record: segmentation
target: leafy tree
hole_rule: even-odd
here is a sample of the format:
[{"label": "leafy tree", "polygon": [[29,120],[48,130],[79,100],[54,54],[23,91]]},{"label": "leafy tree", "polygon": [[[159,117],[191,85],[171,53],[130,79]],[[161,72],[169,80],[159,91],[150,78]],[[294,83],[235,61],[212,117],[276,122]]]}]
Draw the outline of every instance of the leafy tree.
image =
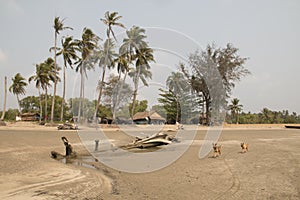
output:
[{"label": "leafy tree", "polygon": [[[20,115],[19,114],[19,110],[17,109],[8,109],[6,112],[4,119],[6,121],[14,121],[16,120],[16,116]],[[4,112],[0,112],[1,114]]]},{"label": "leafy tree", "polygon": [[99,93],[98,97],[95,111],[94,115],[94,119],[96,119],[96,115],[97,113],[101,102],[102,92],[103,91],[105,78],[106,68],[110,69],[114,67],[114,61],[117,55],[114,50],[115,45],[112,40],[108,39],[107,39],[104,44],[104,45],[103,49],[98,52],[97,58],[99,63],[99,67],[102,68],[102,77],[100,82],[99,83],[98,87]]},{"label": "leafy tree", "polygon": [[236,98],[235,98],[233,99],[232,100],[230,106],[229,104],[229,109],[231,112],[232,116],[236,117],[235,118],[236,124],[240,123],[239,122],[239,114],[242,110],[243,105],[239,104],[239,102],[240,100]]},{"label": "leafy tree", "polygon": [[26,92],[25,87],[27,86],[26,79],[22,77],[20,73],[17,73],[12,80],[13,83],[12,84],[9,88],[9,91],[13,93],[15,96],[16,94],[18,104],[19,106],[19,111],[21,114],[20,102],[19,95],[25,95]]},{"label": "leafy tree", "polygon": [[[65,27],[63,21],[64,23],[64,19],[62,20],[61,21],[59,17],[55,17],[54,22],[54,57],[54,74],[57,74],[57,67],[56,63],[57,59],[57,38],[61,31],[67,29],[73,29],[70,27]],[[53,123],[54,113],[55,99],[56,93],[57,79],[55,75],[54,78],[54,85],[52,101],[51,114],[51,123]]]},{"label": "leafy tree", "polygon": [[188,86],[183,74],[179,72],[172,72],[170,76],[168,77],[166,82],[167,86],[172,93],[173,94],[175,95],[176,101],[176,122],[179,122],[179,114],[180,110],[179,105],[179,100],[180,96],[184,93],[184,91],[188,90]]},{"label": "leafy tree", "polygon": [[[147,109],[148,105],[148,101],[146,100],[144,100],[140,101],[136,100],[135,105],[136,105],[134,110],[133,115],[137,113],[138,112],[145,112]],[[129,110],[132,111],[133,104],[131,102],[129,105]]]},{"label": "leafy tree", "polygon": [[127,83],[123,83],[119,81],[119,77],[112,74],[111,74],[104,89],[104,91],[105,101],[104,99],[105,104],[110,106],[112,110],[112,116],[114,121],[116,118],[116,112],[122,107],[129,101],[131,97],[132,91],[131,87]]},{"label": "leafy tree", "polygon": [[[206,108],[206,117],[209,124],[211,108],[217,108],[216,111],[221,108],[218,106],[224,105],[225,101],[230,95],[232,90],[235,86],[236,82],[241,80],[241,78],[251,73],[243,66],[248,58],[243,58],[238,55],[238,49],[231,44],[227,44],[225,48],[218,48],[214,45],[208,45],[205,51],[200,52],[198,51],[189,55],[189,64],[191,67],[191,72],[188,71],[186,67],[182,64],[180,64],[181,69],[184,74],[188,80],[193,90],[203,96]],[[223,85],[224,87],[217,88],[216,86],[220,86]],[[215,72],[215,67],[218,71],[218,73]],[[220,76],[215,76],[219,73]],[[227,94],[224,97],[223,93]],[[213,103],[216,105],[211,105]]]}]

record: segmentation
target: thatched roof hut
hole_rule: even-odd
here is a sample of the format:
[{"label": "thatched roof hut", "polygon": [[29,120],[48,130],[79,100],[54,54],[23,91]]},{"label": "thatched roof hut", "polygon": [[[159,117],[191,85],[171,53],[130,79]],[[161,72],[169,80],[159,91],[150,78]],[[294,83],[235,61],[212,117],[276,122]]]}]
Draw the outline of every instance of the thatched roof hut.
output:
[{"label": "thatched roof hut", "polygon": [[138,124],[160,124],[165,123],[166,119],[164,118],[155,111],[148,111],[144,112],[137,112],[133,117],[133,121]]},{"label": "thatched roof hut", "polygon": [[27,112],[29,113],[22,113],[21,116],[21,121],[38,121],[40,117],[41,116],[37,113],[33,113]]}]

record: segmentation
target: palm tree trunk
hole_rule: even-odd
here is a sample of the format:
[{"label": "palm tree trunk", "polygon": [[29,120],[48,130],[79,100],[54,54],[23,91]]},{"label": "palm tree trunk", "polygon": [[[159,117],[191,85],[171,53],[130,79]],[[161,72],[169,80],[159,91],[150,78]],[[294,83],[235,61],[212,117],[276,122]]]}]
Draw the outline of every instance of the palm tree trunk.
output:
[{"label": "palm tree trunk", "polygon": [[106,68],[104,65],[102,76],[100,87],[99,89],[99,93],[97,101],[96,108],[94,114],[94,122],[96,122],[97,113],[100,105],[102,94],[104,83],[105,74],[106,70]]},{"label": "palm tree trunk", "polygon": [[[113,102],[113,122],[115,122],[116,116],[116,108],[119,104],[119,95],[121,94],[123,87],[124,84],[126,79],[127,73],[126,71],[124,75],[123,82],[122,80],[119,88],[118,93],[119,94],[117,94],[115,102]],[[118,80],[120,81],[121,77],[121,73],[120,71]]]},{"label": "palm tree trunk", "polygon": [[19,113],[21,114],[21,108],[20,104],[19,95],[18,94],[16,95],[19,109]]},{"label": "palm tree trunk", "polygon": [[180,122],[178,121],[179,119],[179,105],[178,98],[176,98],[176,122]]},{"label": "palm tree trunk", "polygon": [[45,114],[44,112],[45,118],[45,123],[48,119],[47,106],[48,106],[47,103],[48,99],[47,101],[48,91],[48,90],[46,87],[45,92]]},{"label": "palm tree trunk", "polygon": [[63,80],[63,94],[62,101],[61,110],[60,121],[63,121],[63,117],[65,102],[65,98],[66,82],[66,62],[64,65]]},{"label": "palm tree trunk", "polygon": [[39,123],[41,123],[42,113],[42,101],[41,97],[40,86],[38,86],[38,90],[40,105],[40,114]]},{"label": "palm tree trunk", "polygon": [[7,78],[5,75],[4,86],[4,99],[2,115],[0,121],[3,121],[5,116],[6,110],[6,106],[7,92]]},{"label": "palm tree trunk", "polygon": [[81,120],[81,111],[83,107],[84,95],[84,83],[85,79],[84,74],[85,76],[84,67],[84,62],[83,62],[81,67],[80,70],[81,77],[80,92],[79,104],[78,109],[78,124]]},{"label": "palm tree trunk", "polygon": [[54,118],[54,109],[55,103],[56,89],[57,81],[56,74],[57,70],[56,61],[56,53],[57,39],[57,35],[55,31],[55,40],[54,55],[54,82],[53,95],[52,100],[51,115],[51,124],[53,124]]},{"label": "palm tree trunk", "polygon": [[131,117],[133,121],[133,117],[135,113],[134,114],[136,100],[138,88],[138,85],[140,73],[140,67],[139,66],[137,70],[138,70],[134,81],[135,89],[133,95],[133,99],[132,106]]}]

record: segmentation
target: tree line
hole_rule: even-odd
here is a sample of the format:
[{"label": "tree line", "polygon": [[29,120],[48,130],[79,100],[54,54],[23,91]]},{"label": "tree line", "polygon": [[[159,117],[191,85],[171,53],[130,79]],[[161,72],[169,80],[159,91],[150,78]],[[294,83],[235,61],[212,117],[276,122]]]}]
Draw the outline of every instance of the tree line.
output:
[{"label": "tree line", "polygon": [[[117,50],[116,47],[117,40],[112,27],[120,27],[126,29],[126,27],[118,21],[123,17],[116,12],[108,12],[100,20],[107,27],[106,32],[106,38],[102,44],[98,43],[103,40],[98,36],[89,28],[84,28],[80,39],[74,39],[73,36],[61,36],[61,46],[57,45],[61,32],[67,29],[74,30],[70,27],[64,25],[64,20],[59,17],[55,17],[53,25],[54,31],[54,46],[50,48],[50,52],[54,52],[53,58],[49,57],[42,63],[35,65],[35,74],[28,78],[28,82],[19,72],[12,79],[12,83],[8,90],[16,95],[20,114],[22,111],[20,105],[20,95],[25,95],[28,83],[34,82],[39,94],[39,114],[47,120],[48,112],[49,97],[47,93],[50,87],[53,87],[50,116],[50,121],[52,124],[54,120],[57,91],[57,84],[62,80],[58,73],[63,68],[63,88],[61,100],[60,121],[64,121],[64,117],[66,86],[66,69],[70,67],[80,74],[80,92],[77,115],[79,122],[83,116],[84,98],[84,84],[87,77],[87,71],[93,69],[97,66],[103,71],[99,78],[97,89],[98,93],[98,97],[95,103],[93,118],[97,118],[99,107],[101,106],[104,87],[106,87],[105,79],[107,70],[117,69],[119,85],[119,92],[124,87],[127,76],[131,78],[134,84],[131,112],[130,112],[133,117],[136,104],[136,99],[138,92],[138,86],[140,79],[146,87],[147,85],[147,79],[151,78],[152,74],[150,70],[150,63],[155,62],[152,49],[150,48],[146,39],[145,29],[135,26],[126,30],[126,36],[123,40],[122,44]],[[117,104],[121,100],[116,98],[112,106],[113,112],[113,116],[115,116]],[[63,67],[57,66],[57,56],[63,57]]]}]

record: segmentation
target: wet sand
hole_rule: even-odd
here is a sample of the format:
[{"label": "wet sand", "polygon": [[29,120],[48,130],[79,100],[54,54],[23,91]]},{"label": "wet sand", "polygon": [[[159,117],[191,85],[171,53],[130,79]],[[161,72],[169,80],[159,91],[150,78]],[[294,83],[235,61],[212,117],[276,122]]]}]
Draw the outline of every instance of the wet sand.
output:
[{"label": "wet sand", "polygon": [[[219,140],[222,147],[222,155],[217,158],[211,158],[212,152],[203,159],[198,159],[198,153],[206,132],[205,128],[199,130],[193,143],[187,151],[174,163],[160,170],[148,173],[136,174],[117,171],[98,162],[94,162],[95,168],[71,164],[65,164],[51,158],[49,153],[53,150],[64,153],[64,147],[60,139],[63,135],[67,137],[80,157],[88,156],[89,154],[81,143],[76,131],[57,131],[55,127],[41,127],[23,124],[23,127],[15,126],[0,127],[0,153],[1,157],[0,168],[0,199],[300,199],[300,129],[284,129],[282,125],[273,126],[269,125],[263,126],[251,126],[225,127]],[[123,135],[116,129],[109,129],[105,132],[115,138],[116,143],[130,142],[130,138]],[[240,144],[243,140],[249,143],[249,152],[242,154]]]}]

